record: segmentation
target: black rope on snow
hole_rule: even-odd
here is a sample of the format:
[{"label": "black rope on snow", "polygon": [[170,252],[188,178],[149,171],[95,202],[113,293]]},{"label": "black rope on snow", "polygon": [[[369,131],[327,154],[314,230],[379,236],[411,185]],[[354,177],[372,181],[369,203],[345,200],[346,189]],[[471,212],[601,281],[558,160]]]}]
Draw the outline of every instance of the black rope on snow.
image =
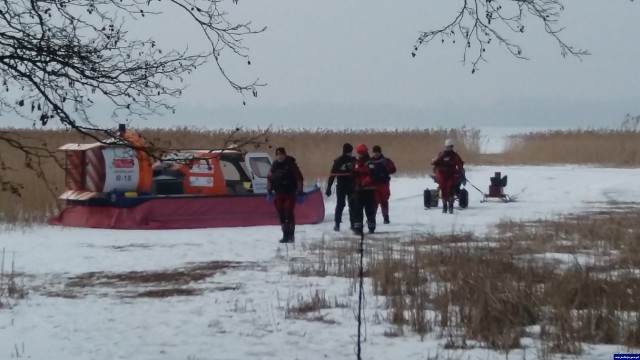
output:
[{"label": "black rope on snow", "polygon": [[362,317],[363,307],[364,289],[363,285],[364,273],[363,269],[364,247],[364,231],[361,231],[360,238],[360,249],[359,247],[360,255],[359,278],[359,296],[358,315],[357,319],[358,323],[357,348],[357,360],[361,360],[361,345],[362,339],[361,335]]}]

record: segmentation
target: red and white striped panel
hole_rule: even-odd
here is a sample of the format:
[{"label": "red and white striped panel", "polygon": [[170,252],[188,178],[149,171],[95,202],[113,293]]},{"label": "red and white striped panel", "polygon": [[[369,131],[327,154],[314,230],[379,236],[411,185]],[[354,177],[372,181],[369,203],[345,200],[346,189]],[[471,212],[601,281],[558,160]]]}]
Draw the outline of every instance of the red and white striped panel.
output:
[{"label": "red and white striped panel", "polygon": [[59,199],[70,200],[87,200],[95,197],[99,195],[99,193],[95,192],[79,191],[69,190],[60,195]]},{"label": "red and white striped panel", "polygon": [[72,143],[68,143],[59,147],[58,149],[67,151],[68,150],[83,150],[81,151],[87,150],[93,148],[105,146],[103,144],[99,143],[84,144]]},{"label": "red and white striped panel", "polygon": [[100,147],[96,147],[85,150],[85,188],[89,191],[96,192],[100,192],[104,189],[105,177],[105,169],[104,158]]},{"label": "red and white striped panel", "polygon": [[73,190],[84,190],[83,173],[83,151],[66,151],[66,164],[65,171],[67,188]]}]

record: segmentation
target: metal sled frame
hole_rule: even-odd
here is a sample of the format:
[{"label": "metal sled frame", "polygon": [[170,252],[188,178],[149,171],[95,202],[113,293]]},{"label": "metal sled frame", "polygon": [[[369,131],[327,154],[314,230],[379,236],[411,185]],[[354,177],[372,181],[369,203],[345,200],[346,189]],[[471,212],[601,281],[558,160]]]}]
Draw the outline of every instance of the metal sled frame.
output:
[{"label": "metal sled frame", "polygon": [[484,195],[483,199],[479,202],[483,203],[486,202],[490,199],[497,199],[501,200],[506,203],[514,201],[508,194],[502,194],[498,196],[491,196],[488,194],[484,193],[483,195]]},{"label": "metal sled frame", "polygon": [[502,177],[500,172],[495,172],[494,177],[491,178],[491,184],[489,187],[489,193],[483,193],[483,198],[481,201],[481,203],[488,201],[488,199],[497,199],[501,200],[506,203],[514,201],[514,199],[507,194],[504,193],[504,188],[507,184],[507,177],[506,175]]}]

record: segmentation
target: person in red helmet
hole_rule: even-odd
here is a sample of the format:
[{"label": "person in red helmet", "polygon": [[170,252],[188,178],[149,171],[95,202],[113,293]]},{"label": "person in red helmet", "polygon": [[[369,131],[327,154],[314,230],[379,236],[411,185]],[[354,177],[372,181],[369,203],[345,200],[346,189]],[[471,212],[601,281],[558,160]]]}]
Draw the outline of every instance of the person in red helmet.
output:
[{"label": "person in red helmet", "polygon": [[465,182],[464,173],[464,162],[460,156],[453,150],[454,141],[448,138],[445,142],[445,149],[439,153],[432,161],[431,163],[434,167],[435,176],[441,192],[441,196],[443,204],[443,213],[453,213],[454,193],[456,185],[459,179]]},{"label": "person in red helmet", "polygon": [[297,164],[296,159],[288,155],[283,147],[276,148],[276,159],[273,163],[267,177],[267,191],[268,201],[273,203],[278,213],[282,230],[283,236],[279,243],[293,243],[295,240],[295,217],[294,212],[296,203],[300,203],[304,201],[303,185],[304,178]]},{"label": "person in red helmet", "polygon": [[383,217],[384,224],[390,224],[389,213],[390,183],[390,175],[396,173],[396,168],[394,162],[390,159],[384,156],[379,145],[375,145],[372,149],[371,161],[374,166],[370,168],[370,174],[376,186],[376,214],[378,205],[380,206]]},{"label": "person in red helmet", "polygon": [[368,152],[368,147],[364,144],[359,144],[356,148],[356,160],[354,168],[354,177],[355,185],[353,218],[354,216],[354,233],[357,235],[362,235],[364,226],[363,222],[364,218],[363,211],[366,216],[368,229],[369,233],[374,233],[376,228],[376,203],[375,196],[376,187],[374,182],[370,175],[369,168],[374,165]]}]

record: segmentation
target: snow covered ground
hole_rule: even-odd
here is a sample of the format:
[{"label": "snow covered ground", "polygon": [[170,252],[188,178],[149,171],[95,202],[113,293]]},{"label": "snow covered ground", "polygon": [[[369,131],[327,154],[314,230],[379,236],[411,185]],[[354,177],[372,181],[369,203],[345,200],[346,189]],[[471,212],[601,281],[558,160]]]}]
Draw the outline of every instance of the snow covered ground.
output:
[{"label": "snow covered ground", "polygon": [[[28,297],[14,302],[12,307],[0,309],[0,360],[13,358],[82,360],[89,359],[190,360],[221,359],[355,359],[357,294],[353,294],[348,280],[331,277],[300,277],[288,274],[290,259],[308,256],[304,246],[321,240],[336,241],[344,237],[356,239],[345,231],[332,232],[335,197],[326,201],[326,218],[322,224],[298,226],[295,246],[279,245],[277,241],[281,234],[277,226],[163,231],[111,231],[40,226],[23,230],[0,232],[0,247],[6,250],[5,262],[15,260],[15,271],[22,273]],[[377,238],[426,231],[448,232],[462,230],[482,233],[502,219],[530,219],[583,210],[612,201],[634,201],[640,198],[640,169],[614,169],[573,166],[541,167],[469,167],[467,174],[473,184],[485,192],[494,170],[509,176],[507,192],[518,199],[512,203],[480,202],[481,194],[468,184],[470,206],[451,215],[442,214],[439,209],[424,210],[422,203],[422,190],[435,185],[430,178],[394,178],[392,184],[391,225],[379,224]],[[141,289],[99,286],[80,288],[74,296],[51,296],[63,293],[70,278],[91,272],[158,271],[199,263],[220,261],[238,262],[232,266],[189,286],[201,294],[193,296],[174,296],[163,298],[127,296]],[[425,359],[429,357],[486,359],[505,358],[500,354],[485,349],[461,350],[443,350],[444,340],[428,337],[422,341],[415,334],[391,339],[382,335],[390,326],[373,319],[383,300],[369,294],[366,298],[366,341],[363,345],[363,359]],[[329,322],[285,319],[285,308],[296,303],[298,296],[308,298],[319,289],[326,291],[327,298],[347,302],[349,307],[326,310]],[[610,359],[624,350],[614,346],[594,346],[581,358]],[[537,358],[530,348],[526,353],[510,353],[511,358]]]}]

